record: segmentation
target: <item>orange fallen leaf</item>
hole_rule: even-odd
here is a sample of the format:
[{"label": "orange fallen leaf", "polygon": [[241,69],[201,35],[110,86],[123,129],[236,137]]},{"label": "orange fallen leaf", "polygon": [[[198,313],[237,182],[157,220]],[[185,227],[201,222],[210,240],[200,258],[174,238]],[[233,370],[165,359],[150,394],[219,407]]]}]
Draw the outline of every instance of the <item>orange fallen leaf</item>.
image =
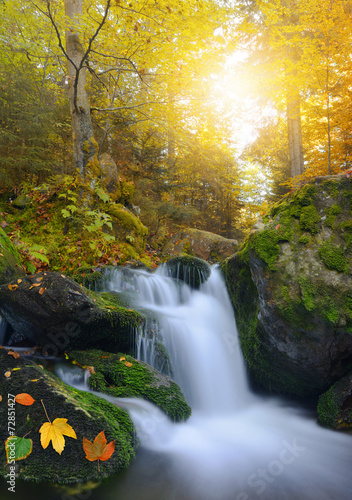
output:
[{"label": "orange fallen leaf", "polygon": [[94,367],[95,366],[86,366],[85,369],[89,371],[89,372],[93,374],[96,373]]},{"label": "orange fallen leaf", "polygon": [[121,358],[120,356],[120,361],[124,361],[126,359],[123,355]]},{"label": "orange fallen leaf", "polygon": [[45,288],[43,288],[43,287],[39,289],[39,294],[43,295],[42,294],[44,293],[45,289]]},{"label": "orange fallen leaf", "polygon": [[27,393],[22,393],[15,396],[15,401],[20,404],[26,406],[31,406],[34,402],[35,400]]},{"label": "orange fallen leaf", "polygon": [[133,364],[130,362],[127,361],[124,363],[126,367],[131,367]]},{"label": "orange fallen leaf", "polygon": [[19,285],[22,281],[22,279],[18,279],[17,282]]},{"label": "orange fallen leaf", "polygon": [[8,288],[11,292],[12,290],[12,284],[8,284]]},{"label": "orange fallen leaf", "polygon": [[275,230],[278,230],[280,228],[280,224],[278,224],[275,228]]},{"label": "orange fallen leaf", "polygon": [[95,437],[94,442],[89,441],[87,438],[83,437],[83,448],[86,455],[86,459],[90,461],[94,461],[98,460],[98,470],[99,468],[99,460],[104,461],[108,460],[114,452],[115,448],[115,441],[111,441],[108,445],[105,435],[104,430]]},{"label": "orange fallen leaf", "polygon": [[35,281],[40,282],[43,278],[42,277],[39,277],[35,279],[37,280]]},{"label": "orange fallen leaf", "polygon": [[8,355],[11,355],[16,359],[20,357],[20,354],[17,352],[10,350],[9,352],[8,350]]},{"label": "orange fallen leaf", "polygon": [[0,396],[0,403],[2,400],[3,399],[1,395]]},{"label": "orange fallen leaf", "polygon": [[4,374],[6,378],[12,377],[11,376],[11,371],[6,371],[8,372],[4,372],[6,373]]}]

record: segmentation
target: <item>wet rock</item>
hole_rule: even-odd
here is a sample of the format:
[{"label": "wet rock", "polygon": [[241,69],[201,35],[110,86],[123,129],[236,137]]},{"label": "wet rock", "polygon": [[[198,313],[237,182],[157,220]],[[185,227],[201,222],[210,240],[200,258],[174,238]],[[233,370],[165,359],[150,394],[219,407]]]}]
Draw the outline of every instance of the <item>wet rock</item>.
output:
[{"label": "wet rock", "polygon": [[86,290],[71,279],[59,273],[46,272],[24,277],[8,285],[0,285],[0,313],[12,327],[15,332],[30,343],[40,346],[49,355],[55,355],[68,349],[81,348],[101,348],[109,344],[109,350],[117,352],[132,352],[134,348],[134,332],[143,320],[141,315],[135,311],[121,307],[98,294]]},{"label": "wet rock", "polygon": [[320,178],[289,194],[263,217],[263,225],[256,225],[240,252],[221,263],[234,307],[242,347],[249,371],[256,382],[273,391],[299,395],[319,394],[348,372],[352,359],[352,192],[352,183],[344,175],[331,178]]}]

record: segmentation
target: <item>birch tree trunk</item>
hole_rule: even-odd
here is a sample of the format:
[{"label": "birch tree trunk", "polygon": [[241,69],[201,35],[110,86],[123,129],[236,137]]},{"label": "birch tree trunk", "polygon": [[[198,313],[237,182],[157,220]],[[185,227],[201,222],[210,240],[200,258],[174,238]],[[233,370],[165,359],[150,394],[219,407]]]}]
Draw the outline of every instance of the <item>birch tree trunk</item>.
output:
[{"label": "birch tree trunk", "polygon": [[[74,155],[75,166],[79,171],[83,178],[86,176],[89,165],[97,161],[97,144],[93,135],[93,130],[90,112],[90,106],[88,96],[86,90],[86,63],[83,48],[80,42],[78,33],[68,28],[65,33],[66,45],[66,52],[69,58],[68,63],[68,74],[70,82],[69,95],[73,137]],[[65,0],[65,13],[67,17],[73,20],[77,20],[82,13],[82,0]]]}]

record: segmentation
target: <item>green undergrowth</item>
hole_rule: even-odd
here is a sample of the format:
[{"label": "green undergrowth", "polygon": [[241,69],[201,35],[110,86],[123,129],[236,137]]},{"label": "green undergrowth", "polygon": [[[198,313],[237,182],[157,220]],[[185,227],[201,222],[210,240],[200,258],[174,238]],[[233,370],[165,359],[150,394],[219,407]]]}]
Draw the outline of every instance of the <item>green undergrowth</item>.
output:
[{"label": "green undergrowth", "polygon": [[0,207],[4,220],[5,230],[16,247],[28,272],[48,270],[72,274],[81,267],[109,265],[120,265],[132,260],[139,260],[148,267],[156,267],[159,260],[154,253],[145,251],[147,229],[140,221],[137,216],[133,214],[121,203],[114,203],[98,182],[93,189],[82,184],[79,177],[63,176],[56,176],[49,179],[48,182],[37,187],[22,185],[21,190],[25,201],[21,204],[9,202],[9,193],[0,193]]}]

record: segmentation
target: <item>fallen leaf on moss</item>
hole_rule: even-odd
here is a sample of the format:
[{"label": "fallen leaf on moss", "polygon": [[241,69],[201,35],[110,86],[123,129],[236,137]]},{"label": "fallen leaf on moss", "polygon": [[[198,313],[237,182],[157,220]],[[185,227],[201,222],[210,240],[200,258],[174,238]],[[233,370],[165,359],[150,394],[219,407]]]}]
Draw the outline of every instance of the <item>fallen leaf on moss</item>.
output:
[{"label": "fallen leaf on moss", "polygon": [[120,361],[124,361],[126,359],[123,355],[121,358],[120,356]]},{"label": "fallen leaf on moss", "polygon": [[39,289],[39,294],[43,295],[42,294],[44,293],[45,289],[45,288],[43,288],[43,287]]},{"label": "fallen leaf on moss", "polygon": [[6,373],[4,374],[6,378],[12,377],[11,376],[11,371],[6,371],[8,372],[4,372]]},{"label": "fallen leaf on moss", "polygon": [[[23,438],[16,436],[11,436],[6,440],[5,445],[6,455],[7,459],[7,463],[11,462],[13,455],[13,449],[15,449],[15,461],[24,459],[30,455],[32,451],[33,447],[33,441],[28,438]],[[13,444],[15,445],[13,448]]]},{"label": "fallen leaf on moss", "polygon": [[20,357],[20,354],[19,353],[12,350],[10,350],[9,352],[8,350],[8,355],[10,355],[14,357],[16,359]]},{"label": "fallen leaf on moss", "polygon": [[98,460],[98,470],[99,468],[99,460],[104,461],[108,460],[114,452],[115,448],[115,441],[111,441],[108,445],[105,435],[104,431],[101,431],[96,437],[93,442],[89,441],[87,438],[83,437],[83,448],[86,455],[86,459],[90,461],[94,461]]},{"label": "fallen leaf on moss", "polygon": [[22,393],[15,396],[15,401],[20,404],[26,406],[30,406],[36,401],[27,393]]},{"label": "fallen leaf on moss", "polygon": [[76,433],[72,427],[67,423],[67,419],[63,418],[57,418],[52,422],[47,422],[43,424],[39,430],[39,432],[41,435],[41,444],[44,449],[46,449],[52,440],[52,445],[55,451],[61,455],[62,452],[65,446],[65,440],[64,435],[72,438],[77,439]]},{"label": "fallen leaf on moss", "polygon": [[127,361],[124,363],[126,367],[131,367],[133,364],[130,362]]}]

